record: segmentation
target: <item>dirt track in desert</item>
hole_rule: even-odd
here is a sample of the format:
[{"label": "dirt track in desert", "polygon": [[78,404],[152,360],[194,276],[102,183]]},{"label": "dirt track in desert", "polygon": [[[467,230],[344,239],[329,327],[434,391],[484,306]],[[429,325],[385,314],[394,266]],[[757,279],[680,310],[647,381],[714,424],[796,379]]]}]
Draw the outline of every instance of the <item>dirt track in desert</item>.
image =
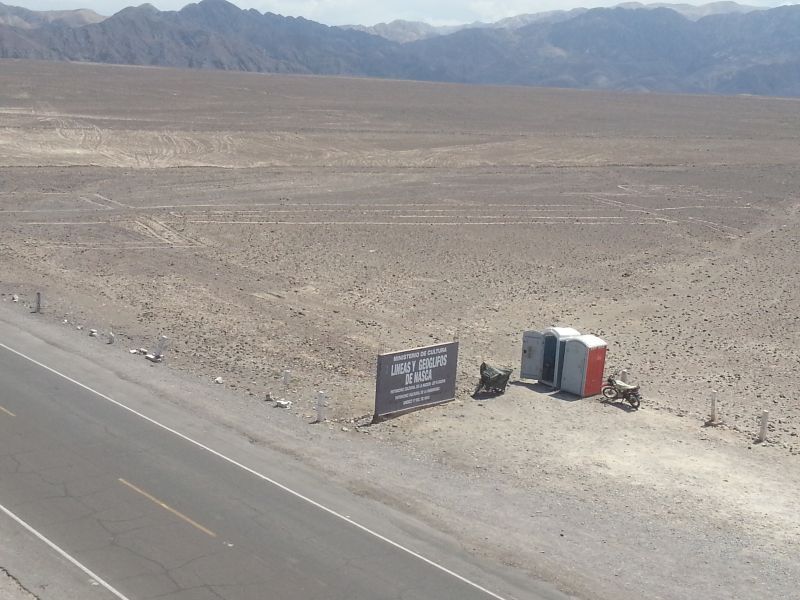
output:
[{"label": "dirt track in desert", "polygon": [[[561,547],[558,518],[487,544],[500,557],[519,556],[520,566],[549,579],[570,559],[584,571],[558,583],[579,595],[684,597],[673,580],[699,557],[725,563],[724,585],[696,576],[705,597],[747,596],[766,569],[777,579],[771,598],[789,591],[798,572],[786,549],[800,538],[800,524],[789,499],[797,492],[800,416],[796,382],[799,348],[800,127],[797,100],[649,95],[444,85],[2,61],[0,76],[0,301],[44,291],[47,317],[70,326],[114,331],[124,348],[150,345],[162,332],[171,338],[168,365],[210,380],[222,375],[228,387],[255,401],[268,389],[278,394],[281,369],[292,368],[291,396],[301,424],[311,413],[314,390],[325,389],[332,400],[327,414],[344,436],[363,436],[484,483],[496,476],[519,492],[538,486],[571,496],[573,523],[587,502],[599,506],[620,495],[683,532],[658,550],[673,556],[662,574],[616,573],[593,552],[602,532],[625,527],[606,514],[579,548]],[[609,341],[609,372],[626,367],[644,388],[645,410],[632,414],[589,400],[568,403],[517,384],[501,399],[477,403],[469,397],[481,359],[518,367],[522,331],[557,324],[593,333]],[[372,410],[376,353],[457,338],[461,340],[457,402],[372,427],[357,427]],[[711,388],[719,390],[722,427],[703,428]],[[771,411],[770,437],[765,448],[751,444],[763,409]],[[778,545],[742,567],[741,542]],[[432,503],[414,509],[437,521],[451,523]],[[717,521],[706,523],[691,502],[713,506]],[[554,554],[546,559],[529,547],[535,534]],[[505,517],[517,518],[511,503]]]}]

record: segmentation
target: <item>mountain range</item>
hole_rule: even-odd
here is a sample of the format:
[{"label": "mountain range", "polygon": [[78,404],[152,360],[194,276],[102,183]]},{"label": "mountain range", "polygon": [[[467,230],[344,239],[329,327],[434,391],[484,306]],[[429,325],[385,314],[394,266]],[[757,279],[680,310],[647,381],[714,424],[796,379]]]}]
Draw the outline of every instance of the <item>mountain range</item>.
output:
[{"label": "mountain range", "polygon": [[87,10],[38,13],[0,4],[0,57],[307,74],[344,75],[467,83],[527,85],[646,91],[800,96],[800,5],[761,10],[728,2],[697,7],[684,5],[644,6],[634,3],[611,8],[583,9],[524,15],[493,24],[473,24],[450,31],[438,30],[399,41],[397,34],[323,25],[309,20],[240,9],[225,0],[203,0],[177,11],[160,11],[148,4],[127,8],[106,19]]},{"label": "mountain range", "polygon": [[[535,23],[552,23],[568,20],[586,12],[587,8],[576,8],[569,10],[559,10],[517,15],[494,22],[477,22],[459,25],[433,26],[423,22],[396,20],[389,23],[380,23],[372,26],[354,25],[347,25],[343,27],[377,35],[396,42],[405,43],[438,36],[451,34],[464,29],[517,29]],[[691,20],[696,20],[709,15],[733,13],[744,13],[760,10],[758,7],[741,5],[731,1],[721,1],[700,5],[654,3],[656,4],[644,4],[637,2],[628,2],[617,5],[618,8],[633,9],[669,8]]]}]

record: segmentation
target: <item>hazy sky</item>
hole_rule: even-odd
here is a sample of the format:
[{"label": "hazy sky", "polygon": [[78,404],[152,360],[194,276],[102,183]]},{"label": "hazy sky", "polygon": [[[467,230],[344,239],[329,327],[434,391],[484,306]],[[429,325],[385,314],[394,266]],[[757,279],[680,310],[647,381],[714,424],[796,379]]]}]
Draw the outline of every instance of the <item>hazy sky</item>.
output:
[{"label": "hazy sky", "polygon": [[[272,12],[287,16],[301,16],[330,25],[347,24],[361,24],[368,25],[400,19],[427,22],[433,24],[457,24],[478,21],[490,22],[514,15],[578,7],[612,6],[623,0],[407,0],[233,0],[233,3],[243,8],[254,8],[260,12]],[[103,15],[110,15],[127,6],[141,4],[142,0],[1,0],[4,4],[24,7],[34,10],[58,10],[80,8],[90,8]],[[151,4],[162,10],[176,10],[191,2],[188,0],[151,0]],[[754,6],[771,6],[800,3],[800,0],[740,0],[739,3]],[[666,0],[676,3],[702,4],[706,1]]]}]

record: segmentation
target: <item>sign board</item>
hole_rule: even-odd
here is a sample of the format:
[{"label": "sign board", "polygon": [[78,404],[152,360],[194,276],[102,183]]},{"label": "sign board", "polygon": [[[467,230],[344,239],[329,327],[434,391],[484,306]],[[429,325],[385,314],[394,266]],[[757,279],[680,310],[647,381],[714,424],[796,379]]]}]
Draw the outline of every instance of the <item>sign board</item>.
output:
[{"label": "sign board", "polygon": [[419,348],[378,355],[375,406],[375,418],[408,411],[449,401],[455,398],[458,352],[458,341]]}]

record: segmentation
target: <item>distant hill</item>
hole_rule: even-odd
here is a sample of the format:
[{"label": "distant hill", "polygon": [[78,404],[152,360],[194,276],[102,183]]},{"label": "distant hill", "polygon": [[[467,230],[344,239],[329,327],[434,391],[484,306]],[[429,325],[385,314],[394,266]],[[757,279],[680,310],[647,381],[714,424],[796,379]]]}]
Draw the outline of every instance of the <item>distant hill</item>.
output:
[{"label": "distant hill", "polygon": [[628,2],[617,5],[618,8],[633,9],[646,9],[667,8],[672,10],[691,20],[698,20],[704,17],[714,15],[735,13],[742,14],[759,10],[763,10],[763,7],[741,5],[731,1],[720,1],[702,5],[678,4],[661,3],[643,4],[639,2]]},{"label": "distant hill", "polygon": [[[587,8],[576,8],[571,10],[559,10],[528,14],[522,14],[491,23],[477,22],[469,24],[436,27],[425,23],[396,20],[389,23],[380,23],[372,26],[354,25],[344,25],[343,28],[357,30],[379,36],[392,41],[403,43],[444,35],[448,35],[464,29],[517,29],[535,23],[551,23],[567,20],[586,12]],[[698,6],[686,4],[669,4],[665,3],[645,4],[638,2],[629,2],[617,5],[618,8],[633,9],[669,8],[691,20],[697,20],[703,17],[718,14],[753,12],[762,8],[751,6],[741,5],[731,1],[721,1]]]},{"label": "distant hill", "polygon": [[5,25],[22,29],[38,28],[45,24],[58,23],[71,27],[79,27],[87,24],[98,23],[107,18],[87,9],[55,11],[32,11],[27,9],[0,4],[0,25]]},{"label": "distant hill", "polygon": [[389,23],[380,23],[372,26],[354,25],[348,25],[340,26],[342,29],[360,31],[381,37],[388,40],[400,43],[405,43],[442,35],[446,35],[462,29],[467,26],[436,27],[423,22],[416,22],[401,20],[396,20]]},{"label": "distant hill", "polygon": [[[27,58],[271,72],[362,76],[470,83],[508,84],[647,91],[754,94],[800,96],[800,5],[753,11],[732,3],[709,5],[719,13],[688,18],[673,8],[618,8],[548,12],[530,18],[523,16],[492,26],[469,26],[448,34],[440,34],[402,43],[362,31],[322,25],[309,20],[240,9],[224,0],[203,0],[177,11],[159,11],[149,4],[125,9],[99,22],[73,24],[57,19],[41,19],[15,12],[23,24],[0,21],[0,58]],[[4,6],[0,15],[9,15],[14,10]]]}]

